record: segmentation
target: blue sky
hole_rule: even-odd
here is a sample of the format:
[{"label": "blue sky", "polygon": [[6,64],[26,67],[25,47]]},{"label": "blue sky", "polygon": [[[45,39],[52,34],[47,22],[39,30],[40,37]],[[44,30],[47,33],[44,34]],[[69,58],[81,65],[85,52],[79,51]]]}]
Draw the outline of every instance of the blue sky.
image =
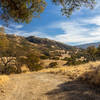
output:
[{"label": "blue sky", "polygon": [[[48,0],[49,1],[46,8],[45,7],[45,11],[41,14],[39,18],[36,18],[32,20],[33,21],[28,24],[10,24],[9,27],[5,27],[7,33],[10,34],[15,34],[23,36],[36,36],[44,38],[48,38],[54,40],[62,42],[66,44],[72,45],[76,45],[95,42],[100,42],[100,8],[100,1],[98,0],[97,1],[97,3],[94,9],[92,10],[84,8],[83,8],[80,10],[74,12],[70,18],[66,18],[64,15],[63,17],[60,11],[60,7],[56,6],[53,4]],[[2,23],[0,23],[0,26],[2,26]]]}]

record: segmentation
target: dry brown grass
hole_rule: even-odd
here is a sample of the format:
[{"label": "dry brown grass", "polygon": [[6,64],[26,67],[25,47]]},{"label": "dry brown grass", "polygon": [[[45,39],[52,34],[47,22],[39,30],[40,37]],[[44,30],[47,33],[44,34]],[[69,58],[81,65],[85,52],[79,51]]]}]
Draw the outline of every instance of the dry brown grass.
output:
[{"label": "dry brown grass", "polygon": [[24,64],[21,68],[21,70],[24,74],[25,73],[29,72],[29,68],[25,65]]},{"label": "dry brown grass", "polygon": [[96,61],[98,62],[90,62],[87,64],[80,65],[76,66],[68,66],[57,68],[50,68],[41,70],[41,72],[45,72],[57,74],[62,74],[67,76],[65,77],[68,77],[74,80],[75,79],[80,79],[91,84],[100,85],[100,61]]},{"label": "dry brown grass", "polygon": [[4,86],[9,80],[9,77],[5,75],[1,75],[0,78],[0,86]]},{"label": "dry brown grass", "polygon": [[100,65],[95,68],[89,71],[84,73],[77,78],[92,85],[100,86]]}]

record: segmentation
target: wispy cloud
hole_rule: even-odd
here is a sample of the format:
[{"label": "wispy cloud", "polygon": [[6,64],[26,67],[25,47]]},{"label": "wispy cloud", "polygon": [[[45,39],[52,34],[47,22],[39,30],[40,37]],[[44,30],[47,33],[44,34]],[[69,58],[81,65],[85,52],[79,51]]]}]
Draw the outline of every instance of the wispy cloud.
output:
[{"label": "wispy cloud", "polygon": [[88,24],[91,24],[100,25],[100,15],[97,15],[97,16],[90,18],[88,18],[82,21]]},{"label": "wispy cloud", "polygon": [[95,17],[88,19],[90,18],[86,19],[80,19],[75,21],[75,20],[71,22],[59,22],[55,24],[52,25],[53,28],[58,28],[62,30],[63,32],[62,34],[58,35],[54,36],[56,37],[51,37],[52,39],[61,41],[62,42],[71,44],[75,43],[73,44],[82,44],[87,43],[96,42],[100,41],[100,16],[95,16]]},{"label": "wispy cloud", "polygon": [[[5,27],[6,33],[9,34],[15,34],[21,36],[26,36],[24,37],[30,36],[34,36],[43,37],[47,37],[46,33],[37,31],[33,31],[29,32],[22,29],[23,30],[19,30],[25,26],[21,25],[10,25],[10,27],[8,27],[3,26],[4,27]],[[2,26],[2,25],[0,25],[1,28]]]},{"label": "wispy cloud", "polygon": [[12,24],[10,26],[11,28],[20,29],[24,27],[24,25],[20,25]]},{"label": "wispy cloud", "polygon": [[35,36],[43,38],[48,37],[46,33],[37,31],[27,32],[23,31],[25,32],[22,32],[18,35],[25,36],[27,37],[28,36]]}]

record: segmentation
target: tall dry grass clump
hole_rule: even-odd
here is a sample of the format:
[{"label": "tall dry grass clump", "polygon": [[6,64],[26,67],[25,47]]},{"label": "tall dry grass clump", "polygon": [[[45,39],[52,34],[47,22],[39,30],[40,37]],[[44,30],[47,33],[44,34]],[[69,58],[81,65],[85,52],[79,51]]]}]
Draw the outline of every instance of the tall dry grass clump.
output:
[{"label": "tall dry grass clump", "polygon": [[82,81],[87,83],[91,85],[100,86],[100,65],[97,66],[97,67],[91,70],[84,73],[77,78],[80,79]]},{"label": "tall dry grass clump", "polygon": [[4,86],[9,80],[9,77],[5,75],[1,75],[0,78],[0,86]]},{"label": "tall dry grass clump", "polygon": [[65,75],[70,78],[74,80],[77,79],[79,79],[85,82],[87,82],[91,84],[100,85],[100,61],[96,61],[98,62],[90,62],[86,64],[75,66],[68,66],[57,68],[50,68],[42,70],[41,71],[41,72],[45,72],[57,74],[61,74]]}]

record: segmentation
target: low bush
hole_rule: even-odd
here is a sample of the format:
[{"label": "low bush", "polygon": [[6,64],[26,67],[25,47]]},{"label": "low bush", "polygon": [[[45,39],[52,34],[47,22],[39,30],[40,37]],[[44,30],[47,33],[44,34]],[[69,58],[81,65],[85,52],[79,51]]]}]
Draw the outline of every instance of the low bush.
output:
[{"label": "low bush", "polygon": [[36,64],[36,65],[30,67],[30,70],[33,71],[37,71],[43,69],[43,68],[40,64]]},{"label": "low bush", "polygon": [[40,56],[40,59],[48,59],[49,57],[45,55],[44,56]]},{"label": "low bush", "polygon": [[3,69],[5,70],[2,70],[3,75],[4,74],[8,74],[7,75],[14,73],[17,73],[17,70],[15,66],[7,66]]},{"label": "low bush", "polygon": [[57,66],[59,64],[56,62],[52,62],[49,64],[49,68],[52,68]]},{"label": "low bush", "polygon": [[67,61],[68,61],[68,59],[70,58],[66,57],[63,59],[61,60]]},{"label": "low bush", "polygon": [[59,60],[59,57],[54,57],[51,59],[58,60]]}]

